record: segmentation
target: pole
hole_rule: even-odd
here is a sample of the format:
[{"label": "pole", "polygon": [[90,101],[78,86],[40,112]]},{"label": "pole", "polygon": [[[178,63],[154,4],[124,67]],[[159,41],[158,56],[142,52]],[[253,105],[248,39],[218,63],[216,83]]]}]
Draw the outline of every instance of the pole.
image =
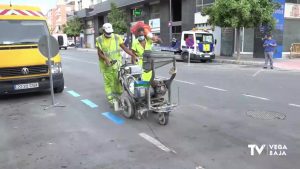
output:
[{"label": "pole", "polygon": [[188,53],[189,53],[188,58],[188,66],[190,66],[190,56],[191,50],[190,52],[190,48],[189,46]]},{"label": "pole", "polygon": [[169,16],[170,14],[169,21],[169,25],[170,23],[169,28],[169,39],[171,43],[172,37],[172,24],[173,26],[172,21],[172,0],[169,0],[170,8],[169,13],[170,11]]},{"label": "pole", "polygon": [[51,64],[51,54],[50,39],[50,35],[48,35],[47,38],[48,56],[48,67],[50,78],[50,86],[51,94],[52,102],[52,106],[55,105],[54,96],[53,82],[53,78]]}]

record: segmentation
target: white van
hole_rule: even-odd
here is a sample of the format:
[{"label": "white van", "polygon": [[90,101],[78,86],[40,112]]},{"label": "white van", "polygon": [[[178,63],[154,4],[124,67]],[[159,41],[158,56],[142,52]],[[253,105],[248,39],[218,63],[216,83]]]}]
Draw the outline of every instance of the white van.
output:
[{"label": "white van", "polygon": [[[199,60],[202,62],[206,62],[206,61],[215,59],[215,46],[218,42],[215,40],[212,32],[207,30],[200,30],[194,29],[196,30],[187,31],[183,31],[182,33],[180,49],[181,51],[181,58],[186,62],[188,62],[189,51],[190,53],[190,60]],[[189,38],[192,46],[190,46],[186,43]]]},{"label": "white van", "polygon": [[68,39],[66,34],[53,34],[53,35],[57,40],[59,45],[59,49],[65,48],[63,49],[67,50],[68,46]]}]

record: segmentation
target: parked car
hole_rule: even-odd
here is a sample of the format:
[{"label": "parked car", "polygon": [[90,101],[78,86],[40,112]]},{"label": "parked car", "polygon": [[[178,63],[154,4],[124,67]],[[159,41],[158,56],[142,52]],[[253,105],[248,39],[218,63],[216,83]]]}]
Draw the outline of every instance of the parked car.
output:
[{"label": "parked car", "polygon": [[54,36],[57,40],[59,45],[59,49],[64,48],[66,51],[68,47],[68,39],[66,34],[53,34],[53,38]]}]

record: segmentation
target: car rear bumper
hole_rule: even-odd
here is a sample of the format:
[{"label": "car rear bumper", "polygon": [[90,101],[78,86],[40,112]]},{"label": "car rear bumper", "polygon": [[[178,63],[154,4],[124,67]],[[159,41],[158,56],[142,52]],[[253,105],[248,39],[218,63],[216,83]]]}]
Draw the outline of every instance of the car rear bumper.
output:
[{"label": "car rear bumper", "polygon": [[210,60],[215,59],[215,54],[197,54],[195,55],[193,56],[195,57],[191,57],[191,59],[196,60]]},{"label": "car rear bumper", "polygon": [[[11,94],[26,93],[40,91],[46,90],[50,89],[50,78],[48,77],[35,77],[33,78],[20,79],[8,80],[4,80],[0,81],[0,95]],[[59,86],[64,85],[64,80],[62,72],[61,74],[53,74],[53,82],[54,88],[58,87]],[[29,83],[38,83],[39,85],[39,87],[30,89],[16,90],[14,88],[14,86],[18,84],[27,84]]]}]

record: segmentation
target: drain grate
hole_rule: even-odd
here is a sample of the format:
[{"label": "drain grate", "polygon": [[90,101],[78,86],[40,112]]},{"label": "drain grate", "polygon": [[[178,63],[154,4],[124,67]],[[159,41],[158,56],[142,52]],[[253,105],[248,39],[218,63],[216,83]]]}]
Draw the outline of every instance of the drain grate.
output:
[{"label": "drain grate", "polygon": [[246,115],[252,118],[266,120],[271,120],[276,119],[281,120],[285,120],[286,116],[284,113],[275,112],[265,111],[249,111],[245,113],[247,114]]}]

